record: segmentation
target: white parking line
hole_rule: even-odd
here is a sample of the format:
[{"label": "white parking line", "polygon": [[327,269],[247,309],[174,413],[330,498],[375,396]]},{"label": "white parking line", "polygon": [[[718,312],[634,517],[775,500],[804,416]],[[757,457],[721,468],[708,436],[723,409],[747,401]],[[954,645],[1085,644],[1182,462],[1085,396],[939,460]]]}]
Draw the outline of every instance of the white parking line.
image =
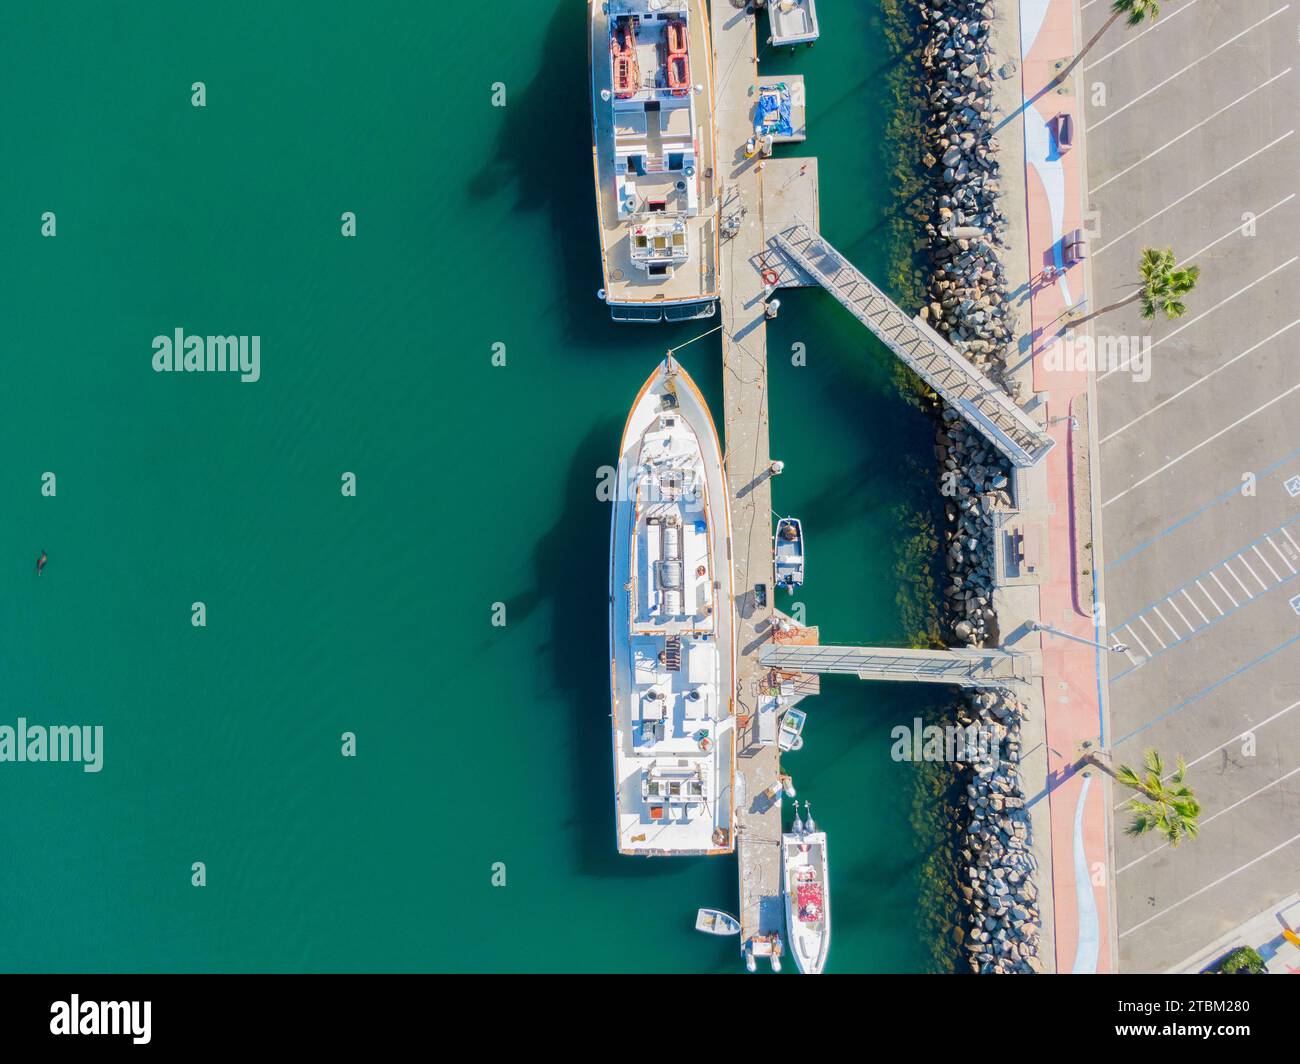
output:
[{"label": "white parking line", "polygon": [[[1197,251],[1180,259],[1176,265],[1182,266],[1203,254],[1235,234],[1241,235],[1243,224],[1238,224],[1223,235]],[[1256,222],[1277,208],[1284,205],[1297,196],[1294,192],[1254,216]]]},{"label": "white parking line", "polygon": [[1218,578],[1217,574],[1211,573],[1210,576],[1216,583],[1232,603],[1234,608],[1238,608],[1239,604],[1233,596]]},{"label": "white parking line", "polygon": [[1178,614],[1180,618],[1193,634],[1197,631],[1196,626],[1189,621],[1181,611],[1171,596],[1166,601],[1171,608]]},{"label": "white parking line", "polygon": [[1137,633],[1132,629],[1130,625],[1125,625],[1124,630],[1128,632],[1131,638],[1138,644],[1142,651],[1143,655],[1150,657],[1150,651],[1141,640]]},{"label": "white parking line", "polygon": [[1103,507],[1107,506],[1123,497],[1223,435],[1252,417],[1285,398],[1300,388],[1300,382],[1290,388],[1188,450],[1184,452],[1103,503]]},{"label": "white parking line", "polygon": [[1178,15],[1194,6],[1197,0],[1187,0],[1175,10],[1162,19],[1154,19],[1151,26],[1139,33],[1130,37],[1121,45],[1084,67],[1085,72],[1092,69],[1156,29],[1166,24]]},{"label": "white parking line", "polygon": [[1191,597],[1185,587],[1181,589],[1181,593],[1192,607],[1199,614],[1207,626],[1210,622],[1209,619]]},{"label": "white parking line", "polygon": [[1184,638],[1167,620],[1160,612],[1157,607],[1153,606],[1152,610],[1156,615],[1173,634],[1176,640],[1180,640]]},{"label": "white parking line", "polygon": [[1300,699],[1264,720],[1250,727],[1191,761],[1186,763],[1189,768],[1221,751],[1226,746],[1256,732],[1268,724],[1300,706]]},{"label": "white parking line", "polygon": [[1268,590],[1269,585],[1265,584],[1249,563],[1245,556],[1244,551],[1233,560],[1238,560],[1247,570],[1264,591]]},{"label": "white parking line", "polygon": [[1278,582],[1282,582],[1282,578],[1274,569],[1267,559],[1259,549],[1258,545],[1254,544],[1251,549],[1256,553],[1260,560]]},{"label": "white parking line", "polygon": [[1296,130],[1292,129],[1254,152],[1223,170],[1185,194],[1098,248],[1094,255],[1098,255],[1144,226],[1162,215],[1224,176],[1272,148],[1294,134]]},{"label": "white parking line", "polygon": [[[1271,722],[1281,717],[1300,706],[1300,701],[1296,701],[1278,712],[1217,745],[1205,753],[1190,761],[1185,762],[1185,767],[1189,769],[1210,757],[1221,752],[1229,745],[1255,733]],[[1131,799],[1126,798],[1113,806],[1114,810],[1119,810],[1128,804]],[[1161,777],[1166,780],[1174,774],[1170,772]]]},{"label": "white parking line", "polygon": [[1119,938],[1126,937],[1155,920],[1245,870],[1264,860],[1300,839],[1300,832],[1275,847],[1233,870],[1182,899],[1166,907],[1150,917],[1128,929],[1119,933]]},{"label": "white parking line", "polygon": [[1280,530],[1290,543],[1294,549],[1300,552],[1300,544],[1297,544],[1288,531],[1284,528]]},{"label": "white parking line", "polygon": [[1210,595],[1205,587],[1201,583],[1198,578],[1195,582],[1207,599],[1216,610],[1220,616],[1225,616],[1224,611],[1219,607],[1217,603]]},{"label": "white parking line", "polygon": [[1091,126],[1092,131],[1103,124],[1191,69],[1198,64],[1234,42],[1247,33],[1289,9],[1290,4],[1286,4],[1240,32],[1146,91]]},{"label": "white parking line", "polygon": [[1231,568],[1226,561],[1221,565],[1233,578],[1241,587],[1243,591],[1247,596],[1249,600],[1253,600],[1254,595],[1240,578],[1236,574]]},{"label": "white parking line", "polygon": [[[1200,822],[1201,829],[1205,826],[1248,801],[1300,772],[1299,766],[1285,775],[1274,780],[1241,799],[1209,816]],[[1118,869],[1116,875],[1170,846],[1170,844],[1166,842]]]},{"label": "white parking line", "polygon": [[1141,620],[1155,640],[1160,643],[1162,649],[1167,649],[1167,645],[1159,635],[1146,620],[1144,616],[1137,619]]},{"label": "white parking line", "polygon": [[1293,574],[1298,573],[1295,567],[1277,545],[1271,539],[1271,537],[1266,535],[1265,539],[1282,561],[1290,570]]},{"label": "white parking line", "polygon": [[1300,323],[1300,319],[1296,319],[1275,332],[1193,382],[1165,400],[1145,411],[1124,425],[1105,436],[1099,442],[1103,444],[1121,433],[1139,421],[1177,399],[1201,383],[1233,364]]},{"label": "white parking line", "polygon": [[1224,305],[1250,289],[1266,280],[1274,274],[1290,266],[1300,260],[1300,256],[1293,257],[1270,270],[1264,275],[1241,288],[1164,336],[1157,340],[1152,345],[1153,349]]},{"label": "white parking line", "polygon": [[1121,171],[1092,188],[1093,193],[1098,192],[1107,185],[1123,176],[1196,130],[1237,104],[1288,74],[1292,68],[1288,68],[1216,111],[1212,114]]}]

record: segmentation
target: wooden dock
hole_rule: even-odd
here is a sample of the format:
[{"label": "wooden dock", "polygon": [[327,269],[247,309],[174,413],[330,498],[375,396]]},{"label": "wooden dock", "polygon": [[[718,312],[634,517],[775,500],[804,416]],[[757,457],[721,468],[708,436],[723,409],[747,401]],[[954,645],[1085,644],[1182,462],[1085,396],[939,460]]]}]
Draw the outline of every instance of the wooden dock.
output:
[{"label": "wooden dock", "polygon": [[758,82],[760,89],[778,89],[783,83],[790,93],[791,107],[790,115],[792,130],[791,134],[774,134],[774,143],[793,143],[805,141],[807,135],[806,126],[806,93],[803,75],[783,75],[778,76],[759,77]]},{"label": "wooden dock", "polygon": [[[763,224],[761,158],[745,158],[744,145],[753,132],[753,108],[757,93],[757,45],[754,16],[724,0],[709,4],[716,77],[717,165],[733,206],[744,211],[737,232],[720,246],[720,277],[724,375],[724,458],[732,502],[734,584],[737,603],[737,698],[736,827],[742,950],[756,935],[785,934],[780,889],[781,800],[767,796],[780,774],[778,747],[758,745],[756,733],[759,682],[763,671],[757,651],[769,635],[772,623],[773,572],[764,285],[761,273],[766,237]],[[760,606],[754,585],[762,585],[767,603]]]}]

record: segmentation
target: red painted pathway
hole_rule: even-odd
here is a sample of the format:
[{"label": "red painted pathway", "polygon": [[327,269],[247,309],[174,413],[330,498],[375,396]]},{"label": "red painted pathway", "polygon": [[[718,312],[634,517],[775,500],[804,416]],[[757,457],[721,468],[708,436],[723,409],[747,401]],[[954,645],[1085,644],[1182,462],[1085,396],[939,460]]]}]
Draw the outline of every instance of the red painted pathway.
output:
[{"label": "red painted pathway", "polygon": [[[1071,432],[1068,415],[1087,406],[1088,369],[1048,369],[1045,351],[1055,339],[1063,312],[1083,298],[1084,269],[1078,264],[1057,277],[1041,277],[1045,266],[1063,267],[1061,237],[1082,226],[1082,110],[1073,93],[1041,92],[1057,74],[1056,61],[1073,57],[1077,45],[1072,0],[1021,0],[1022,87],[1025,101],[1026,184],[1031,282],[1031,326],[1034,331],[1034,390],[1050,392],[1047,407],[1050,430],[1058,443],[1046,457],[1050,500],[1048,570],[1039,589],[1041,622],[1088,640],[1103,639],[1092,619],[1088,589],[1075,596],[1073,542],[1072,460],[1088,446],[1085,434]],[[1101,736],[1101,651],[1044,632],[1042,640],[1050,796],[1052,871],[1057,972],[1113,972],[1108,885],[1111,880],[1106,831],[1110,781],[1095,772],[1090,779],[1070,772],[1081,742]],[[1060,114],[1070,114],[1075,126],[1074,148],[1058,156],[1051,130]]]}]

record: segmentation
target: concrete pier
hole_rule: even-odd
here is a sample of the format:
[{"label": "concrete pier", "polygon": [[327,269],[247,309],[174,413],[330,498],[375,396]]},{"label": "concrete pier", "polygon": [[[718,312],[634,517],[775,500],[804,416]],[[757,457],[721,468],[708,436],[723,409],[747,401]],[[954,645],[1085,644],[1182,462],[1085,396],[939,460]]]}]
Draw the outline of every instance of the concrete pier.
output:
[{"label": "concrete pier", "polygon": [[[773,573],[764,283],[761,272],[765,241],[761,158],[745,158],[744,145],[753,132],[752,111],[757,93],[757,46],[754,16],[724,0],[709,5],[716,73],[717,166],[725,189],[724,210],[743,210],[737,231],[721,246],[720,277],[723,348],[725,465],[732,501],[734,587],[737,598],[737,712],[736,827],[742,948],[757,935],[784,934],[784,918],[780,895],[781,801],[767,796],[780,774],[778,747],[757,744],[758,690],[767,670],[758,661],[758,650],[769,637],[772,624]],[[767,604],[761,605],[754,585],[760,585]]]}]

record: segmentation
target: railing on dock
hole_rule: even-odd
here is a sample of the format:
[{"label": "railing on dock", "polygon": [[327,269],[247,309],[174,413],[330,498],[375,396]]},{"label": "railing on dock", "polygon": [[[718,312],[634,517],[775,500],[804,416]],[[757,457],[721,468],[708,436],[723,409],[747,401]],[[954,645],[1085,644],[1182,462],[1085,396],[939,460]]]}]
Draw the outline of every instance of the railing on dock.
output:
[{"label": "railing on dock", "polygon": [[985,375],[920,318],[909,318],[894,302],[830,244],[807,225],[799,222],[774,236],[776,246],[839,301],[912,370],[959,412],[1017,467],[1033,466],[1053,446],[1054,440],[1023,411],[998,384]]},{"label": "railing on dock", "polygon": [[805,646],[772,642],[761,647],[759,659],[763,666],[803,673],[840,673],[871,679],[940,683],[979,688],[1007,688],[1028,682],[1028,663],[1022,655],[1000,650],[921,650],[829,645]]}]

